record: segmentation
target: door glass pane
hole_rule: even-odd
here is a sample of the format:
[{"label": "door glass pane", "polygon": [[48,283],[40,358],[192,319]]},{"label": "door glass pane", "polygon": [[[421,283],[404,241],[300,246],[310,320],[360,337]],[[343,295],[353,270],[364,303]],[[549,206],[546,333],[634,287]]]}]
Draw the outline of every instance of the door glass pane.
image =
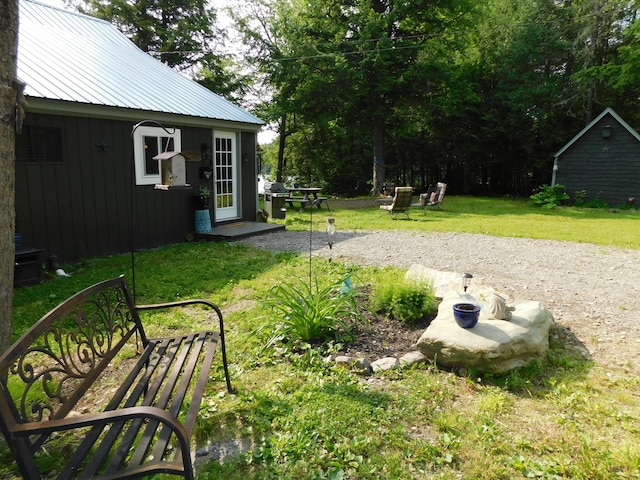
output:
[{"label": "door glass pane", "polygon": [[216,180],[216,190],[217,194],[216,203],[217,208],[222,208],[233,207],[233,161],[232,140],[229,138],[216,138],[216,171],[217,175]]}]

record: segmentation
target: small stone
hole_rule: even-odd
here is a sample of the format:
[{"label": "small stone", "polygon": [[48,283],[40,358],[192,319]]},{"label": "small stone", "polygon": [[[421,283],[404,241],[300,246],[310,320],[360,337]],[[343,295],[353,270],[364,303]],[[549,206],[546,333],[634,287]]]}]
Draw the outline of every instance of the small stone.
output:
[{"label": "small stone", "polygon": [[397,358],[393,357],[386,357],[375,361],[370,365],[374,373],[375,372],[380,371],[389,370],[398,366],[399,366],[399,362]]},{"label": "small stone", "polygon": [[336,364],[345,366],[352,367],[365,373],[372,371],[371,363],[365,358],[356,358],[344,355],[340,355],[335,358]]},{"label": "small stone", "polygon": [[354,362],[356,360],[352,357],[343,355],[338,355],[340,356],[336,356],[335,360],[336,364],[348,365]]},{"label": "small stone", "polygon": [[405,354],[399,360],[400,365],[405,366],[410,366],[417,363],[425,362],[428,358],[419,351],[413,351]]}]

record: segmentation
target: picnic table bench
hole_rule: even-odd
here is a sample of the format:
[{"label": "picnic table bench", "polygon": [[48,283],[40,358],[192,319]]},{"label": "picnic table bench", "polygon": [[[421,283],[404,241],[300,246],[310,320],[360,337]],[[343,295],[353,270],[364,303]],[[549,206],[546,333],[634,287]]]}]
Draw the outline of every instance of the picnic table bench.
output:
[{"label": "picnic table bench", "polygon": [[294,201],[300,205],[300,211],[304,211],[306,206],[316,204],[319,209],[323,203],[326,205],[328,210],[330,210],[327,197],[315,197],[315,198],[299,196],[290,196],[285,197],[285,201],[288,203],[291,208],[294,208]]},{"label": "picnic table bench", "polygon": [[[123,276],[90,286],[64,301],[36,323],[0,357],[0,426],[24,479],[49,478],[50,472],[41,472],[37,465],[37,453],[49,449],[51,440],[68,442],[61,469],[55,472],[58,479],[86,478],[113,479],[136,478],[157,473],[167,473],[194,479],[190,445],[196,419],[216,349],[220,345],[227,390],[232,393],[227,364],[222,314],[216,304],[203,300],[190,300],[150,305],[135,305]],[[169,309],[182,306],[186,314],[213,315],[219,330],[180,334],[173,338],[148,339],[140,317],[141,312]],[[74,411],[87,395],[103,399],[107,406],[100,412]],[[113,388],[105,388],[98,379],[114,369],[126,369],[126,378]]]}]

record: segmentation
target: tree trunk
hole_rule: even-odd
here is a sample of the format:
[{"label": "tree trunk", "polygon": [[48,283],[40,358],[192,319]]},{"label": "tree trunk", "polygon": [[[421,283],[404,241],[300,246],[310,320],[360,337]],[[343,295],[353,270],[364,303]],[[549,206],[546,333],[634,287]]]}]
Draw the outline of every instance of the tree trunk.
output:
[{"label": "tree trunk", "polygon": [[287,115],[285,112],[281,117],[279,128],[279,144],[277,165],[276,180],[278,182],[282,182],[284,166],[284,155],[286,140],[286,123]]},{"label": "tree trunk", "polygon": [[15,216],[15,139],[16,129],[21,127],[16,115],[20,106],[19,102],[23,89],[17,89],[16,72],[18,17],[18,0],[3,0],[0,9],[0,196],[0,353],[4,352],[10,344],[11,340],[14,264]]},{"label": "tree trunk", "polygon": [[373,170],[372,195],[378,195],[382,190],[383,184],[386,174],[385,169],[384,146],[384,130],[385,132],[384,118],[380,116],[374,117],[373,134]]}]

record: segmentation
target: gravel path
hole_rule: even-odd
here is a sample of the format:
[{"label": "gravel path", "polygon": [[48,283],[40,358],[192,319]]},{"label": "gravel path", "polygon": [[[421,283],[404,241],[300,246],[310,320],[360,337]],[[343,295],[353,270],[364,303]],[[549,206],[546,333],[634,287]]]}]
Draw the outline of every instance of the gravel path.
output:
[{"label": "gravel path", "polygon": [[[609,248],[591,244],[512,238],[456,233],[401,232],[397,231],[356,232],[338,231],[333,249],[327,248],[325,232],[314,232],[311,241],[312,254],[361,265],[367,265],[408,267],[416,263],[442,271],[469,272],[478,280],[506,295],[510,301],[527,299],[539,301],[552,312],[557,323],[571,331],[596,361],[616,366],[640,374],[640,297],[635,291],[640,285],[640,251]],[[309,252],[310,247],[309,233],[284,231],[250,238],[241,242],[270,250]]]}]

